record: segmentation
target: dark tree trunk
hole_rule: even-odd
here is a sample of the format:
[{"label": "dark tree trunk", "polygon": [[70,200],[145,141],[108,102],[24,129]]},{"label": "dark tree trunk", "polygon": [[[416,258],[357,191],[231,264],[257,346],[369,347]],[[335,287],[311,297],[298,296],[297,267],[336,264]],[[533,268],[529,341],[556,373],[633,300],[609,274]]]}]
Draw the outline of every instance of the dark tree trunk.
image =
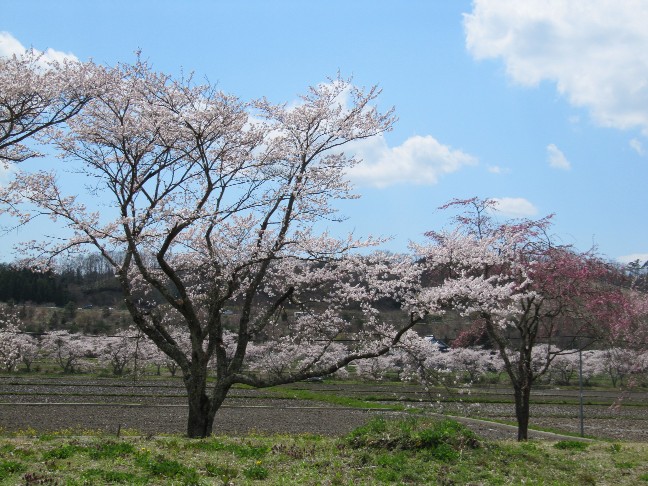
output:
[{"label": "dark tree trunk", "polygon": [[188,395],[189,412],[187,426],[187,436],[190,438],[204,438],[208,437],[212,434],[215,415],[218,410],[221,406],[229,390],[229,386],[227,386],[217,380],[213,390],[211,390],[211,396],[208,395],[207,384],[207,373],[205,369],[204,372],[196,373],[193,375],[185,376],[185,384]]},{"label": "dark tree trunk", "polygon": [[[518,350],[518,362],[511,361],[507,354],[507,345],[508,341],[499,333],[488,314],[482,314],[482,318],[484,318],[488,335],[493,342],[497,344],[500,355],[505,364],[505,370],[510,379],[514,389],[515,407],[516,418],[518,426],[518,441],[526,441],[528,438],[528,429],[530,412],[530,393],[534,378],[532,369],[531,356],[532,344],[522,345]],[[529,343],[529,336],[523,329],[519,328],[522,336],[525,342]]]},{"label": "dark tree trunk", "polygon": [[204,438],[210,436],[212,432],[214,415],[212,412],[211,401],[207,395],[207,372],[200,372],[194,367],[193,371],[184,375],[184,381],[187,392],[189,409],[187,427],[187,434],[189,438]]},{"label": "dark tree trunk", "polygon": [[518,428],[518,434],[517,441],[526,441],[528,438],[528,430],[530,410],[530,394],[531,388],[530,383],[515,384],[515,409]]},{"label": "dark tree trunk", "polygon": [[190,438],[203,438],[208,437],[212,434],[214,417],[215,413],[211,413],[211,404],[209,398],[204,394],[196,397],[189,396],[189,412],[187,426],[187,436]]}]

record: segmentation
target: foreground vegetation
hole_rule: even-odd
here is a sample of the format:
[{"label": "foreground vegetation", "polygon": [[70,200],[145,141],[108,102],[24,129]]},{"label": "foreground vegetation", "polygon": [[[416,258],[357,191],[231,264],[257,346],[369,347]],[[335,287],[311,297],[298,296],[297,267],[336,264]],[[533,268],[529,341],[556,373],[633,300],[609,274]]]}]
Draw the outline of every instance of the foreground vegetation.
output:
[{"label": "foreground vegetation", "polygon": [[0,484],[62,484],[66,485],[117,484],[379,484],[387,483],[406,484],[593,484],[648,484],[648,444],[568,441],[519,443],[506,441],[483,441],[457,422],[450,420],[413,419],[397,421],[374,420],[343,438],[300,435],[225,437],[191,440],[176,436],[142,437],[132,431],[120,437],[74,431],[42,435],[29,431],[0,437]]}]

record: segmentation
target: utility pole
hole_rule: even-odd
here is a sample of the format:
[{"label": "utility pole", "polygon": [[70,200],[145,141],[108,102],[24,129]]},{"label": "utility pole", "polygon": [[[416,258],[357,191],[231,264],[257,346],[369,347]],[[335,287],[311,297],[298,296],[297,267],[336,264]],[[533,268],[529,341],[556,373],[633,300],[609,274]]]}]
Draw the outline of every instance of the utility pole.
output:
[{"label": "utility pole", "polygon": [[580,436],[584,438],[584,418],[583,397],[583,387],[582,364],[582,350],[579,345],[579,404],[580,432]]}]

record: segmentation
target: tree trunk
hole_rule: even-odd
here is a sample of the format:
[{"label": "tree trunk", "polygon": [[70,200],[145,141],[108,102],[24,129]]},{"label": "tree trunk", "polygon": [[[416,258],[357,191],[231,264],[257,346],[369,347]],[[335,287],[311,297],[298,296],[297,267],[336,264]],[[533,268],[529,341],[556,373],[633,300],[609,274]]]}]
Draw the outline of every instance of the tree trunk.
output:
[{"label": "tree trunk", "polygon": [[188,395],[189,412],[187,426],[187,436],[190,438],[204,438],[208,437],[212,434],[215,415],[226,397],[230,386],[223,383],[217,380],[216,384],[211,392],[212,396],[208,396],[207,383],[207,370],[203,372],[192,375],[185,375],[185,384]]},{"label": "tree trunk", "polygon": [[530,410],[530,395],[531,387],[529,382],[515,385],[515,390],[514,394],[515,398],[515,409],[518,426],[518,434],[517,441],[526,441],[528,438],[528,430]]},{"label": "tree trunk", "polygon": [[202,438],[209,437],[212,433],[214,417],[215,414],[211,412],[210,400],[204,393],[196,397],[189,396],[189,410],[187,426],[187,436],[190,438]]},{"label": "tree trunk", "polygon": [[184,381],[188,396],[188,401],[189,409],[187,427],[187,434],[189,438],[204,438],[210,436],[212,432],[214,413],[212,413],[212,405],[207,393],[207,374],[205,369],[202,373],[195,369],[191,372],[184,375]]}]

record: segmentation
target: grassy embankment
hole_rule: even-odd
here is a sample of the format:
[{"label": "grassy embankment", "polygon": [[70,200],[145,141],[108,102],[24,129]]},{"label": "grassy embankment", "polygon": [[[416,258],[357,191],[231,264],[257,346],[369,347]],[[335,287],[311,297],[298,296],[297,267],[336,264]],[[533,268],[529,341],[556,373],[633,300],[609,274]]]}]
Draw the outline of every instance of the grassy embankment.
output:
[{"label": "grassy embankment", "polygon": [[518,443],[507,441],[483,441],[453,420],[413,419],[393,422],[376,419],[341,439],[308,435],[217,437],[204,440],[191,440],[175,436],[145,437],[126,435],[121,438],[67,431],[55,434],[37,435],[29,431],[0,437],[0,484],[63,484],[67,485],[104,484],[277,484],[469,484],[648,484],[648,444],[598,442],[588,443],[575,441]]}]

